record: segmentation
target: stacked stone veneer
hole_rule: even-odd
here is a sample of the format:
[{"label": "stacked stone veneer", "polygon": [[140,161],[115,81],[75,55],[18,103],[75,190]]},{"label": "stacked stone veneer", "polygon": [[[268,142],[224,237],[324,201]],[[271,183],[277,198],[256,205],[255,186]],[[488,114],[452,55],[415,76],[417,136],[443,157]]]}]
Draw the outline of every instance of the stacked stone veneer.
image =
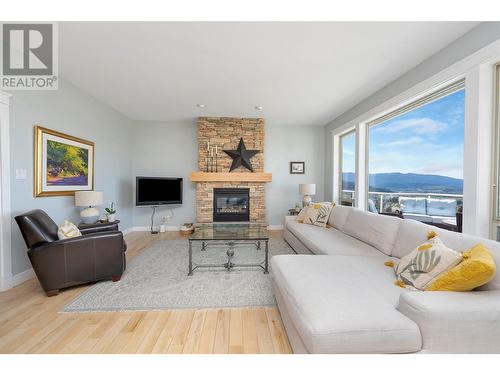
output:
[{"label": "stacked stone veneer", "polygon": [[[200,117],[198,121],[198,160],[199,171],[206,172],[207,142],[210,142],[210,147],[218,146],[218,172],[229,172],[232,161],[222,150],[235,150],[242,136],[247,149],[257,150],[261,151],[251,159],[254,172],[264,172],[264,120],[259,118]],[[250,188],[250,222],[266,223],[265,194],[265,183],[249,182],[198,182],[196,191],[197,223],[213,222],[213,188]],[[240,167],[233,172],[251,172],[245,168]]]}]

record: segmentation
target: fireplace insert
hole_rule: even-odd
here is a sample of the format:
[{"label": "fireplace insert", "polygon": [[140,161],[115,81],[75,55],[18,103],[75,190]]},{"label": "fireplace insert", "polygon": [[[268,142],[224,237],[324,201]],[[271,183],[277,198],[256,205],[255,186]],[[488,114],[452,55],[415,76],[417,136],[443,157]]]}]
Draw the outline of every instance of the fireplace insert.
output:
[{"label": "fireplace insert", "polygon": [[213,222],[248,222],[249,220],[250,207],[249,190],[248,188],[214,188],[213,201]]}]

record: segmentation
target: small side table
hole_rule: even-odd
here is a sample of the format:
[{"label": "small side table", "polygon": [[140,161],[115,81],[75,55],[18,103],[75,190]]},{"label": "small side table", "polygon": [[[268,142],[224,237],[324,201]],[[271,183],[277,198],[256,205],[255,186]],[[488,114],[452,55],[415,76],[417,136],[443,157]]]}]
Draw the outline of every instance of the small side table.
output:
[{"label": "small side table", "polygon": [[294,216],[299,214],[301,210],[302,209],[293,208],[288,210],[289,214],[289,215]]}]

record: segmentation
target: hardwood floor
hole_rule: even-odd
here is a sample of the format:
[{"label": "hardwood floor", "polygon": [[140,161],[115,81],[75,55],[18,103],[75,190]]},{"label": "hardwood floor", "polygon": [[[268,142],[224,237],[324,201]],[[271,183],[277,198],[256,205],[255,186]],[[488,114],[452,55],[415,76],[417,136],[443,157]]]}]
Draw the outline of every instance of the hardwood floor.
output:
[{"label": "hardwood floor", "polygon": [[[82,286],[63,290],[58,296],[46,297],[36,279],[32,279],[6,292],[0,293],[0,353],[290,353],[291,351],[277,308],[262,307],[235,309],[209,309],[150,311],[145,312],[57,313],[63,306],[90,286]],[[135,232],[125,236],[128,244],[127,259],[133,257],[160,239],[171,239],[180,237],[178,233],[166,233],[153,236],[146,232]],[[275,232],[276,237],[282,233]]]}]

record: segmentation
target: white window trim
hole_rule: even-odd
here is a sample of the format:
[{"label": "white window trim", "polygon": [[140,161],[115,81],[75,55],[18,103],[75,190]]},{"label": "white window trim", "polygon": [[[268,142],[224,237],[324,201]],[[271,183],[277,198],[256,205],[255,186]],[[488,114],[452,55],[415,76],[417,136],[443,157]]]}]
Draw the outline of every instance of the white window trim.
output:
[{"label": "white window trim", "polygon": [[[342,176],[343,172],[342,168],[343,160],[343,149],[341,141],[343,137],[348,136],[354,133],[355,143],[355,149],[357,142],[357,132],[356,128],[353,128],[339,135],[338,140],[339,138],[338,154],[339,166],[337,178],[338,178],[338,192],[337,192],[339,199],[338,201],[340,202],[342,195],[341,191],[342,185]],[[354,171],[356,181],[358,174],[357,171],[357,154],[355,151],[355,169]],[[357,197],[355,192],[354,197],[354,205],[356,205]]]},{"label": "white window trim", "polygon": [[0,292],[11,288],[13,281],[11,255],[11,217],[10,182],[10,146],[9,129],[10,125],[9,120],[10,95],[4,92],[0,91]]},{"label": "white window trim", "polygon": [[[494,133],[493,118],[493,75],[494,67],[500,58],[500,40],[497,40],[445,69],[355,118],[347,123],[333,130],[332,135],[335,142],[336,135],[350,128],[356,127],[359,141],[356,146],[358,155],[357,185],[356,189],[359,198],[367,195],[368,177],[366,173],[367,159],[367,123],[444,87],[455,81],[465,79],[465,93],[464,168],[464,197],[463,232],[483,237],[493,237],[491,221],[492,191],[491,175],[492,165],[492,144],[491,139]],[[333,188],[337,187],[333,192],[338,195],[338,184],[335,164],[339,159],[334,157]],[[364,209],[366,205],[366,200],[357,198],[357,207]],[[333,142],[333,155],[336,155],[335,147],[339,146]]]}]

